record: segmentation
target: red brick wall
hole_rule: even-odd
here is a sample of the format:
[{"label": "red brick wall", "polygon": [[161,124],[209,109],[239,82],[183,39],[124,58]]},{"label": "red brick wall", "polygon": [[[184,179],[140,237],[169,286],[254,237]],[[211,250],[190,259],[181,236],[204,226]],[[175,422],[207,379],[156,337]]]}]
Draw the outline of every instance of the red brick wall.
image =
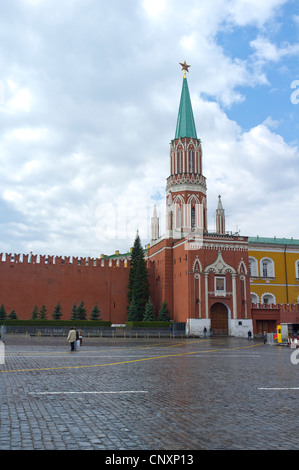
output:
[{"label": "red brick wall", "polygon": [[[96,301],[97,301],[103,320],[109,320],[115,323],[125,323],[127,319],[127,291],[129,268],[125,266],[123,261],[97,259],[94,266],[93,260],[73,258],[48,257],[48,264],[42,255],[39,260],[35,255],[28,263],[28,255],[21,260],[19,255],[15,255],[14,261],[10,260],[10,255],[6,255],[6,261],[3,261],[0,253],[0,304],[3,303],[8,315],[14,308],[19,319],[30,319],[35,304],[40,309],[43,303],[46,306],[49,320],[57,301],[61,302],[63,315],[62,319],[69,319],[74,301],[78,305],[83,299],[87,312],[87,319]],[[198,318],[198,306],[196,299],[194,276],[192,270],[194,261],[197,255],[203,269],[217,259],[218,249],[212,248],[201,249],[196,251],[188,250],[181,240],[164,239],[149,249],[147,263],[152,298],[157,314],[164,299],[168,304],[171,316],[174,320],[183,322],[189,318]],[[248,266],[248,252],[222,248],[223,260],[237,270],[242,259]],[[236,281],[238,305],[237,310],[239,319],[244,317],[244,292],[242,292],[242,284],[238,275]],[[204,277],[201,272],[201,315],[205,318]],[[214,291],[214,274],[209,274],[209,292]],[[210,295],[208,305],[209,313],[212,304],[220,298]],[[227,274],[227,291],[232,292],[231,275]],[[249,276],[246,276],[247,301],[250,300]],[[233,311],[232,297],[227,296],[224,301]],[[250,317],[250,302],[248,308],[248,317]]]},{"label": "red brick wall", "polygon": [[167,303],[172,316],[173,309],[173,280],[172,282],[173,274],[172,245],[172,241],[166,238],[149,249],[147,254],[148,258],[148,265],[152,268],[149,272],[151,276],[151,295],[155,308],[157,315],[164,299]]},{"label": "red brick wall", "polygon": [[189,259],[188,252],[184,248],[185,245],[181,244],[181,241],[177,241],[174,246],[173,255],[173,286],[174,294],[173,292],[174,315],[175,321],[180,322],[187,322],[188,314],[190,310],[190,280],[188,272],[190,271],[189,263]]},{"label": "red brick wall", "polygon": [[[197,287],[194,281],[193,265],[197,255],[203,270],[217,259],[218,253],[218,249],[210,249],[190,250],[186,249],[187,245],[179,241],[174,244],[173,254],[174,272],[174,312],[176,321],[186,321],[188,313],[190,318],[198,318],[199,314],[199,307],[196,301],[197,297],[195,291]],[[222,256],[224,261],[231,266],[238,272],[239,264],[243,261],[248,267],[248,255],[247,251],[230,250],[222,250]],[[240,279],[239,273],[236,278],[237,302],[237,308],[238,318],[245,318],[245,295],[244,284]],[[233,313],[233,300],[232,295],[224,298],[217,296],[209,295],[208,303],[209,311],[213,303],[222,301],[229,306],[230,309]],[[205,316],[205,281],[204,276],[201,272],[201,314],[203,319]],[[247,274],[245,283],[247,306],[247,316],[250,317],[250,284],[249,277]],[[208,278],[208,292],[214,292],[214,273],[209,273]],[[232,274],[226,273],[226,292],[232,292]]]},{"label": "red brick wall", "polygon": [[[244,250],[237,250],[233,249],[234,244],[238,241],[238,237],[230,239],[214,238],[219,241],[219,246],[214,242],[214,248],[206,248],[195,250],[188,249],[183,239],[177,240],[168,239],[162,240],[148,250],[149,262],[153,270],[152,296],[157,310],[164,299],[168,302],[172,317],[175,321],[184,322],[189,318],[199,318],[199,304],[195,301],[199,296],[195,291],[199,284],[194,281],[193,264],[197,255],[203,269],[217,260],[219,248],[221,250],[223,259],[227,264],[233,267],[238,274],[236,278],[237,302],[237,318],[245,318],[245,300],[247,300],[247,317],[250,318],[250,286],[249,275],[244,273],[246,280],[245,289],[238,270],[242,260],[248,268],[248,252]],[[223,301],[233,313],[233,299],[231,294],[222,299],[218,296],[209,295],[208,304],[208,316],[213,303]],[[205,281],[203,273],[201,273],[201,317],[205,318]],[[226,274],[226,292],[232,292],[232,274]],[[214,292],[214,274],[210,273],[208,279],[209,283],[208,292]],[[227,245],[227,249],[220,248],[224,240]]]},{"label": "red brick wall", "polygon": [[37,305],[39,310],[43,303],[47,309],[47,318],[52,320],[52,311],[59,300],[61,304],[63,315],[61,319],[70,320],[72,306],[76,300],[77,305],[83,300],[85,305],[87,314],[86,318],[89,319],[90,313],[96,301],[100,310],[102,319],[111,321],[115,323],[125,323],[127,316],[127,291],[129,268],[124,266],[124,262],[120,260],[118,268],[115,259],[109,268],[109,261],[105,260],[105,266],[101,266],[101,260],[97,260],[95,267],[90,261],[88,266],[85,265],[86,259],[81,259],[81,266],[78,266],[78,261],[75,257],[71,265],[69,258],[65,259],[49,257],[49,264],[45,264],[45,257],[41,257],[40,262],[36,262],[35,256],[32,263],[28,263],[26,255],[21,263],[17,255],[14,262],[10,262],[10,256],[6,256],[6,261],[0,261],[0,304],[3,303],[7,314],[15,310],[19,319],[30,319],[34,306]]}]

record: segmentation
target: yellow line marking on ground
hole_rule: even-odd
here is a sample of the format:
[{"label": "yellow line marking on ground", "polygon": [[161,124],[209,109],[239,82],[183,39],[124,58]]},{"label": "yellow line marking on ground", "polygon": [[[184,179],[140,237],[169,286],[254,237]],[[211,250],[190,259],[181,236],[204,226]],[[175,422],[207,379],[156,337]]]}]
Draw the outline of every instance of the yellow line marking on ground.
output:
[{"label": "yellow line marking on ground", "polygon": [[[198,354],[198,351],[190,351],[192,352],[179,353],[152,357],[132,360],[105,364],[84,365],[72,366],[66,366],[43,368],[19,369],[4,370],[0,371],[1,373],[14,372],[24,372],[43,371],[56,370],[75,369],[86,368],[105,367],[110,366],[127,364],[146,361],[174,357],[184,356],[189,355]],[[252,345],[243,347],[239,347],[228,349],[211,349],[204,352],[226,351],[245,349],[260,346],[259,344]]]}]

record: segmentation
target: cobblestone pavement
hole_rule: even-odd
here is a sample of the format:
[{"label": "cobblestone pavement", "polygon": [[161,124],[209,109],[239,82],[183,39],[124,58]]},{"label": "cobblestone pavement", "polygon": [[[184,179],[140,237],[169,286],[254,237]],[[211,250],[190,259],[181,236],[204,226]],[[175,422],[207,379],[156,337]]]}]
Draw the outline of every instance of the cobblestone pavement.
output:
[{"label": "cobblestone pavement", "polygon": [[290,361],[292,350],[282,346],[264,345],[261,341],[223,337],[183,339],[115,339],[85,338],[79,351],[71,352],[65,338],[12,336],[7,335],[5,343],[5,364],[0,366],[0,389],[1,419],[0,450],[181,450],[212,450],[299,449],[298,413],[299,409],[299,366]]}]

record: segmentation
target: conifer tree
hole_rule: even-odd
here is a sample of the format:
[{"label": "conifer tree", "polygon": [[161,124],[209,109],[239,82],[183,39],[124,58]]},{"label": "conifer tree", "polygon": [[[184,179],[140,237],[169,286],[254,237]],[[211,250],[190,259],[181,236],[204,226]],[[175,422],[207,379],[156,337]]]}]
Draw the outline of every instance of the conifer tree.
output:
[{"label": "conifer tree", "polygon": [[5,320],[5,319],[7,315],[3,304],[1,304],[0,311],[0,320]]},{"label": "conifer tree", "polygon": [[47,310],[44,304],[43,304],[40,310],[39,314],[39,318],[43,320],[46,320],[47,318]]},{"label": "conifer tree", "polygon": [[60,303],[59,300],[57,304],[54,308],[54,312],[53,310],[52,316],[54,320],[60,320],[60,319],[62,315],[62,308]]},{"label": "conifer tree", "polygon": [[154,306],[151,300],[151,298],[150,297],[145,307],[145,315],[144,313],[143,321],[154,321],[155,319],[155,311]]},{"label": "conifer tree", "polygon": [[128,321],[139,321],[138,312],[136,304],[134,299],[131,300],[128,310]]},{"label": "conifer tree", "polygon": [[86,318],[86,310],[84,306],[84,302],[82,300],[81,302],[77,309],[77,319],[80,320],[85,320]]},{"label": "conifer tree", "polygon": [[71,320],[76,320],[77,318],[77,308],[76,301],[75,301],[72,308],[71,313]]},{"label": "conifer tree", "polygon": [[137,321],[142,321],[144,314],[145,310],[145,306],[148,300],[150,291],[149,286],[148,275],[146,267],[146,263],[144,257],[144,252],[141,243],[140,238],[137,232],[131,256],[128,289],[128,298],[129,308],[133,298],[137,312]]},{"label": "conifer tree", "polygon": [[161,321],[169,321],[171,320],[167,302],[165,301],[163,301],[158,315],[158,320]]},{"label": "conifer tree", "polygon": [[13,309],[8,316],[8,319],[12,320],[16,320],[17,319],[17,315],[15,311]]},{"label": "conifer tree", "polygon": [[35,320],[36,319],[38,318],[38,308],[36,304],[32,312],[31,317],[31,318]]},{"label": "conifer tree", "polygon": [[91,312],[90,316],[90,320],[100,320],[101,318],[100,311],[98,307],[97,302],[96,302]]}]

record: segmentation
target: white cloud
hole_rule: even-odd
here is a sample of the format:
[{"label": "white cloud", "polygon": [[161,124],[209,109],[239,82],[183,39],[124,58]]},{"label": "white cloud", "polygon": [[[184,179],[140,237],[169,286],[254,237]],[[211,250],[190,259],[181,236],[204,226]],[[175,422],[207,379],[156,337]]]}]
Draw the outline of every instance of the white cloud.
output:
[{"label": "white cloud", "polygon": [[16,139],[24,142],[37,141],[43,140],[49,137],[47,129],[31,128],[20,128],[18,129],[16,128],[4,135],[4,139],[12,140]]},{"label": "white cloud", "polygon": [[227,3],[229,12],[231,16],[232,21],[239,26],[243,26],[247,25],[254,24],[261,27],[270,20],[272,20],[279,7],[285,5],[289,0],[269,0],[265,1],[255,0],[232,0]]},{"label": "white cloud", "polygon": [[[222,106],[236,106],[245,100],[247,88],[267,83],[265,69],[252,66],[254,60],[274,64],[296,52],[296,46],[270,40],[265,24],[274,20],[277,10],[286,1],[270,0],[266,2],[221,0],[209,1],[190,0],[188,6],[179,0],[128,2],[117,0],[109,2],[95,0],[33,1],[6,4],[0,21],[3,49],[0,62],[5,88],[5,100],[0,109],[0,150],[1,172],[0,203],[2,217],[0,245],[12,252],[30,250],[64,255],[97,256],[102,252],[127,251],[132,244],[138,228],[146,243],[150,232],[150,219],[155,201],[163,220],[165,186],[169,171],[169,142],[174,136],[182,79],[179,63],[185,60],[191,64],[189,83],[198,134],[203,141],[204,173],[207,177],[210,224],[213,229],[213,214],[220,191],[226,211],[232,215],[227,222],[240,225],[243,233],[256,226],[271,231],[275,226],[274,208],[282,204],[291,211],[296,192],[293,174],[297,171],[298,150],[279,136],[276,116],[257,111],[257,124],[245,131],[223,111]],[[237,30],[247,25],[256,26],[257,30],[248,29],[248,52],[241,58],[219,41],[218,34]],[[285,210],[282,215],[286,219],[288,215]]]},{"label": "white cloud", "polygon": [[15,113],[19,111],[23,111],[28,112],[31,110],[32,104],[32,95],[30,91],[30,90],[24,88],[20,89],[15,93],[12,98],[8,100],[7,106],[6,109],[8,112],[13,112]]},{"label": "white cloud", "polygon": [[[299,204],[299,197],[296,190],[299,165],[299,148],[289,146],[282,137],[275,133],[264,123],[244,132],[218,110],[218,119],[214,110],[213,117],[217,126],[217,137],[213,139],[212,133],[209,129],[205,138],[204,153],[204,160],[208,167],[206,171],[208,179],[208,201],[210,209],[210,228],[215,227],[214,213],[216,209],[218,192],[222,195],[222,201],[228,215],[228,230],[235,231],[237,226],[243,235],[256,235],[254,229],[265,236],[294,236],[296,228],[295,222],[290,225],[288,208],[294,205],[295,199]],[[209,106],[205,110],[207,116],[209,113]]]},{"label": "white cloud", "polygon": [[255,55],[258,60],[262,61],[279,62],[283,57],[288,56],[299,55],[299,43],[291,45],[290,44],[286,44],[281,47],[277,47],[276,45],[272,43],[265,37],[259,36],[254,40],[250,42],[251,47],[255,49]]},{"label": "white cloud", "polygon": [[275,120],[273,120],[271,116],[269,116],[264,120],[263,124],[267,127],[271,129],[275,129],[280,125],[281,121]]},{"label": "white cloud", "polygon": [[148,15],[152,18],[158,18],[164,12],[166,8],[167,0],[142,0],[142,3],[143,7]]}]

